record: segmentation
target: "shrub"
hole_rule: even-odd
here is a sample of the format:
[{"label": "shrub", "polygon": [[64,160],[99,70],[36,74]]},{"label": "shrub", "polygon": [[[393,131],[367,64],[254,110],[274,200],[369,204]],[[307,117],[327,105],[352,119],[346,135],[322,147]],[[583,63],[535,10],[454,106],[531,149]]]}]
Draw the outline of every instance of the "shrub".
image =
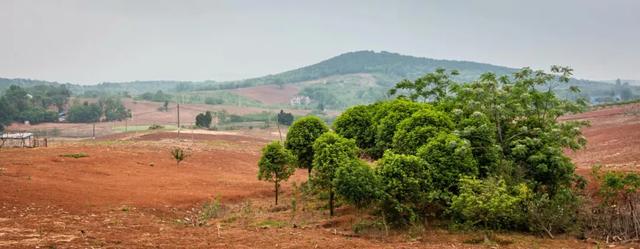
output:
[{"label": "shrub", "polygon": [[441,205],[447,205],[452,195],[457,195],[459,179],[462,176],[476,176],[478,173],[477,163],[473,157],[470,146],[468,141],[461,139],[454,134],[440,133],[440,134],[418,150],[418,157],[422,158],[425,162],[429,164],[430,175],[432,183],[430,197],[435,201],[439,201]]},{"label": "shrub", "polygon": [[149,126],[148,129],[151,130],[164,129],[164,126],[157,124],[153,124]]},{"label": "shrub", "polygon": [[577,228],[577,216],[578,210],[581,204],[580,200],[573,193],[570,188],[562,188],[552,196],[546,193],[537,193],[526,203],[527,217],[527,225],[530,231],[540,233],[545,233],[552,239],[554,233],[571,231]]},{"label": "shrub", "polygon": [[275,204],[278,205],[278,198],[280,182],[287,179],[295,172],[295,168],[291,166],[294,159],[293,155],[283,147],[280,143],[276,141],[265,146],[262,151],[262,155],[258,163],[259,168],[258,177],[259,180],[273,182],[275,186]]},{"label": "shrub", "polygon": [[176,147],[171,150],[171,154],[174,160],[175,158],[176,162],[176,165],[179,166],[179,163],[185,159],[189,156],[182,148],[181,148]]},{"label": "shrub", "polygon": [[465,176],[459,180],[460,193],[451,199],[451,205],[448,210],[456,222],[468,228],[479,227],[487,229],[497,229],[512,228],[522,224],[525,218],[525,214],[523,211],[524,204],[531,194],[531,192],[525,184],[519,184],[512,189],[508,189],[503,179],[491,179],[481,180]]},{"label": "shrub", "polygon": [[324,122],[320,118],[313,116],[308,116],[295,121],[289,129],[287,135],[285,142],[285,147],[295,155],[296,159],[296,165],[301,168],[308,168],[309,175],[311,172],[313,159],[314,157],[313,144],[317,138],[328,130],[328,128]]},{"label": "shrub", "polygon": [[428,192],[430,189],[430,177],[427,163],[419,157],[408,155],[395,154],[391,151],[387,151],[379,162],[375,173],[380,177],[381,197],[382,202],[381,205],[383,216],[395,226],[406,226],[425,218],[428,204]]},{"label": "shrub", "polygon": [[68,157],[77,159],[79,158],[88,157],[88,155],[84,153],[74,153],[70,154],[64,154],[59,156],[64,157]]},{"label": "shrub", "polygon": [[353,160],[351,164],[338,167],[336,171],[333,183],[336,193],[358,209],[362,209],[377,201],[380,195],[380,183],[377,176],[369,165],[360,160]]}]

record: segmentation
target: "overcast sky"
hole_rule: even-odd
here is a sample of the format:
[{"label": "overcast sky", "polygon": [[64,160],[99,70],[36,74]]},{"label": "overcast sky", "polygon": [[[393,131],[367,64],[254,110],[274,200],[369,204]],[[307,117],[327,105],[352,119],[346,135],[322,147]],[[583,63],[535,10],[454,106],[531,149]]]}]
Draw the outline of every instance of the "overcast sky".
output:
[{"label": "overcast sky", "polygon": [[108,81],[157,80],[232,80],[272,74],[315,63],[342,53],[357,50],[381,50],[422,57],[477,61],[513,67],[529,66],[546,69],[551,64],[569,65],[575,69],[577,77],[593,79],[640,79],[640,0],[574,0],[516,1],[510,0],[444,1],[328,1],[218,1],[84,0],[80,1],[60,0],[0,0],[0,77],[37,79],[87,84]]}]

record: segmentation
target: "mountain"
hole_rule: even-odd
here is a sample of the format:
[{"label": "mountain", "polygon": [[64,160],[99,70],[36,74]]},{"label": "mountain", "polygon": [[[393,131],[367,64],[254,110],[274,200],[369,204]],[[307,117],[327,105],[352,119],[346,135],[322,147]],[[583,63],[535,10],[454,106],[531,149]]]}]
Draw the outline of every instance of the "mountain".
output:
[{"label": "mountain", "polygon": [[[275,107],[288,106],[293,96],[308,96],[312,102],[300,104],[299,108],[314,108],[319,106],[334,109],[342,109],[351,105],[368,103],[385,98],[386,91],[397,82],[403,79],[415,79],[438,68],[457,70],[461,73],[455,79],[462,82],[473,80],[483,73],[492,72],[498,75],[509,75],[519,69],[468,61],[443,60],[410,56],[389,52],[357,51],[345,53],[312,65],[272,75],[249,79],[223,82],[207,81],[200,82],[182,81],[140,81],[116,83],[103,83],[85,86],[65,83],[76,94],[117,93],[126,92],[133,95],[140,95],[147,92],[154,93],[160,90],[166,93],[180,94],[181,99],[196,103],[221,103],[225,104],[242,103]],[[583,95],[591,99],[606,96],[616,99],[616,86],[610,83],[577,79],[572,79],[570,84],[581,87]],[[18,79],[0,79],[0,92],[12,84],[27,86],[38,84],[60,84],[52,82]],[[631,96],[640,96],[640,87],[629,86]],[[556,90],[562,95],[567,93],[566,87]]]}]

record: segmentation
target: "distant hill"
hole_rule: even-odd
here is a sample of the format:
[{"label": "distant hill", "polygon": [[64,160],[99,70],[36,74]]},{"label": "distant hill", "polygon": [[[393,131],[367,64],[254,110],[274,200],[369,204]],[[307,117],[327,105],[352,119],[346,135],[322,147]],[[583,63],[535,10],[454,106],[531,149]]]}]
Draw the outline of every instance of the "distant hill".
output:
[{"label": "distant hill", "polygon": [[[356,104],[368,103],[385,98],[386,91],[397,82],[403,79],[415,79],[438,68],[460,71],[457,81],[468,81],[473,80],[483,73],[490,72],[500,75],[508,75],[519,69],[476,62],[434,59],[403,55],[389,52],[357,51],[342,54],[315,64],[272,75],[248,79],[222,82],[208,81],[199,82],[183,81],[142,81],[115,83],[103,83],[85,86],[70,84],[66,84],[75,94],[98,93],[104,92],[117,93],[126,92],[132,95],[138,95],[149,92],[154,93],[159,90],[171,94],[180,93],[182,99],[196,103],[204,103],[210,97],[214,103],[225,103],[220,96],[239,102],[238,98],[247,98],[248,102],[260,105],[260,101],[268,98],[260,98],[261,92],[272,94],[278,93],[278,89],[297,92],[281,92],[287,96],[297,95],[310,97],[312,101],[304,104],[298,108],[314,108],[321,107],[335,109],[341,109]],[[617,95],[615,85],[610,83],[578,79],[572,79],[571,84],[581,87],[583,94],[591,99],[606,96],[614,101]],[[0,79],[0,92],[12,84],[27,86],[35,84],[59,84],[54,82],[18,79]],[[262,105],[278,107],[289,104],[287,100],[280,100],[276,105],[271,101],[262,101]],[[632,96],[640,96],[640,87],[630,86]],[[566,94],[566,89],[556,89],[560,95]],[[248,90],[242,91],[228,91],[241,88]],[[258,86],[267,86],[254,90],[250,89]],[[231,99],[228,95],[239,94]],[[286,85],[294,85],[297,87],[283,87]],[[267,89],[276,85],[277,89]]]}]

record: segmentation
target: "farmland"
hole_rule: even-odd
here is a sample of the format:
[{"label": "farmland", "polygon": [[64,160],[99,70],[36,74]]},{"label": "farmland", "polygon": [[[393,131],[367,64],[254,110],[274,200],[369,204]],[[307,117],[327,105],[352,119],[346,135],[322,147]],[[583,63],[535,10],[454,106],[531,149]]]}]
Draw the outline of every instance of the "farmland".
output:
[{"label": "farmland", "polygon": [[[227,132],[195,131],[176,140],[176,133],[168,131],[127,133],[99,138],[94,141],[53,140],[51,147],[30,149],[1,149],[0,178],[3,183],[0,195],[0,248],[27,248],[52,246],[81,248],[92,247],[177,247],[208,248],[213,247],[238,248],[255,247],[308,248],[318,246],[325,248],[363,247],[372,248],[483,248],[487,245],[470,243],[480,237],[476,232],[453,232],[435,225],[424,230],[410,231],[393,231],[386,235],[379,231],[357,234],[352,231],[352,225],[357,222],[356,212],[346,205],[338,208],[336,216],[328,218],[328,211],[319,203],[312,200],[302,201],[298,198],[296,211],[292,206],[294,181],[297,185],[307,180],[306,170],[300,169],[284,185],[283,205],[276,207],[272,205],[273,185],[256,180],[257,164],[261,147],[271,140],[278,139],[277,130],[253,130]],[[627,105],[598,110],[563,118],[589,120],[592,125],[584,130],[589,144],[584,151],[567,153],[577,165],[579,174],[588,174],[590,168],[595,162],[612,169],[636,170],[640,161],[640,116],[627,114],[638,105]],[[551,240],[543,239],[535,235],[502,233],[498,235],[500,247],[515,248],[535,246],[542,248],[582,248],[592,246],[591,242],[568,237]],[[204,203],[217,202],[220,206],[216,216],[199,225],[193,224]],[[190,156],[177,167],[167,151],[175,146],[187,148]],[[74,158],[60,156],[74,153],[84,153],[88,157]]]}]

